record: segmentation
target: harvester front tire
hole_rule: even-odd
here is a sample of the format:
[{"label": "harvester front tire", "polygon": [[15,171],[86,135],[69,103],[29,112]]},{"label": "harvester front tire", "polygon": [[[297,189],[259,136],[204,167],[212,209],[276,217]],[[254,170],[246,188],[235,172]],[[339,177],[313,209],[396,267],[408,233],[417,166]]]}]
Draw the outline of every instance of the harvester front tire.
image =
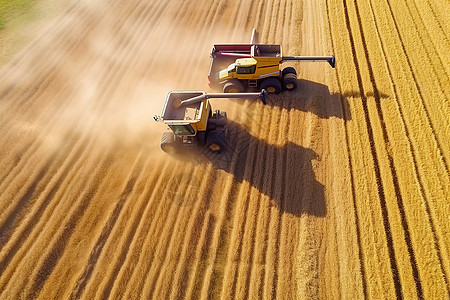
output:
[{"label": "harvester front tire", "polygon": [[225,140],[225,134],[223,131],[213,130],[208,133],[206,144],[210,151],[214,153],[219,153],[225,150],[226,143]]},{"label": "harvester front tire", "polygon": [[223,93],[240,93],[245,91],[244,84],[243,86],[242,82],[236,79],[231,79],[233,80],[228,80],[224,85],[223,91],[225,92]]},{"label": "harvester front tire", "polygon": [[160,146],[163,151],[169,154],[175,154],[177,151],[177,145],[176,138],[173,132],[168,132],[168,131],[163,133],[161,138],[161,142]]},{"label": "harvester front tire", "polygon": [[264,80],[261,85],[261,90],[265,89],[268,93],[272,93],[279,94],[282,90],[282,86],[280,80],[277,78],[268,78]]}]

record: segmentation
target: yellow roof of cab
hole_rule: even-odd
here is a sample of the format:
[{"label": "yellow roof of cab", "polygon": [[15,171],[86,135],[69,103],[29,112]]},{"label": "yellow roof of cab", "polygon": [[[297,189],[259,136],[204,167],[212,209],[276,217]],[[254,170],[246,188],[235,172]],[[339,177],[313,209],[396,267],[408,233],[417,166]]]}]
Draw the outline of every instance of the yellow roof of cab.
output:
[{"label": "yellow roof of cab", "polygon": [[257,63],[256,59],[252,58],[239,58],[241,59],[237,59],[235,64],[237,65],[235,66],[240,66],[245,67],[255,65]]}]

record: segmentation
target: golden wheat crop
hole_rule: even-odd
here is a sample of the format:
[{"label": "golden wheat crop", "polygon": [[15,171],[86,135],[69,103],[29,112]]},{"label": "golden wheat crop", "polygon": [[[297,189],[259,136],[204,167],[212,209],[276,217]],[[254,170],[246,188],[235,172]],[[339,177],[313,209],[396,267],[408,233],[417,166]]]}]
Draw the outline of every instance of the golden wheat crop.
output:
[{"label": "golden wheat crop", "polygon": [[[80,0],[73,3],[54,23],[0,70],[0,298],[5,299],[137,299],[233,299],[393,299],[444,299],[449,296],[450,256],[450,173],[450,107],[449,4],[434,0],[418,1],[333,0],[209,1]],[[285,55],[336,55],[336,70],[323,63],[291,63],[299,72],[298,90],[268,97],[268,105],[252,101],[212,101],[213,107],[228,112],[228,143],[232,150],[221,171],[210,164],[167,157],[158,147],[162,128],[150,119],[160,111],[166,92],[179,89],[208,90],[206,78],[212,44],[226,42],[247,43],[253,26],[258,30],[260,42],[281,44]]]}]

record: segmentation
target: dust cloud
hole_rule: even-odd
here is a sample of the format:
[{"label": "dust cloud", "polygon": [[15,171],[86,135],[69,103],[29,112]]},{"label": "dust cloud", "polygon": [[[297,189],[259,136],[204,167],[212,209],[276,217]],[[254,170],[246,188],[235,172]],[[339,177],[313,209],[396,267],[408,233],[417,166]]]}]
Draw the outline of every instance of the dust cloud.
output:
[{"label": "dust cloud", "polygon": [[[168,91],[186,89],[203,90],[208,89],[207,78],[209,63],[209,52],[215,42],[231,42],[225,38],[228,32],[219,26],[213,29],[206,30],[162,20],[154,24],[138,23],[143,16],[136,13],[135,17],[122,18],[119,7],[106,10],[102,7],[93,3],[82,1],[76,5],[81,6],[85,14],[97,16],[98,24],[87,23],[80,15],[72,15],[54,26],[65,28],[74,27],[69,34],[55,27],[55,32],[46,35],[34,42],[33,49],[3,69],[3,73],[9,86],[22,90],[23,94],[7,96],[0,108],[1,114],[6,114],[15,101],[30,102],[33,112],[27,111],[15,118],[16,130],[20,131],[32,127],[45,147],[53,148],[65,143],[66,136],[71,133],[88,140],[93,138],[102,150],[112,144],[127,147],[143,147],[160,152],[159,142],[162,131],[166,129],[164,125],[155,123],[152,117],[160,114],[165,97]],[[40,95],[25,99],[31,89],[38,88],[34,71],[43,69],[53,75],[48,84],[50,88]],[[38,57],[35,53],[46,47],[52,50],[47,57]],[[54,120],[53,126],[48,126],[49,118]],[[15,67],[20,62],[20,68]],[[247,32],[241,36],[248,36]]]}]

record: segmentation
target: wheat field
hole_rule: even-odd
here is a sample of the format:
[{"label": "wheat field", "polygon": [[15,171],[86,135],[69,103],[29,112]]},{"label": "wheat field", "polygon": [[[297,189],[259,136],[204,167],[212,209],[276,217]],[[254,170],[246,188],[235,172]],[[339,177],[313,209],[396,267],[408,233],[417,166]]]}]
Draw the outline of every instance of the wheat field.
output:
[{"label": "wheat field", "polygon": [[[0,70],[0,299],[356,299],[448,299],[450,282],[450,102],[450,5],[447,1],[303,0],[207,0],[78,0],[73,3],[42,33]],[[259,31],[259,42],[282,44],[284,55],[336,55],[336,70],[321,62],[289,63],[298,70],[298,90],[270,96],[266,105],[254,100],[237,101],[213,100],[212,107],[228,112],[228,145],[231,150],[220,170],[208,163],[169,157],[158,148],[164,127],[151,119],[159,113],[167,91],[189,89],[208,91],[207,75],[213,43],[248,43],[252,27]]]}]

